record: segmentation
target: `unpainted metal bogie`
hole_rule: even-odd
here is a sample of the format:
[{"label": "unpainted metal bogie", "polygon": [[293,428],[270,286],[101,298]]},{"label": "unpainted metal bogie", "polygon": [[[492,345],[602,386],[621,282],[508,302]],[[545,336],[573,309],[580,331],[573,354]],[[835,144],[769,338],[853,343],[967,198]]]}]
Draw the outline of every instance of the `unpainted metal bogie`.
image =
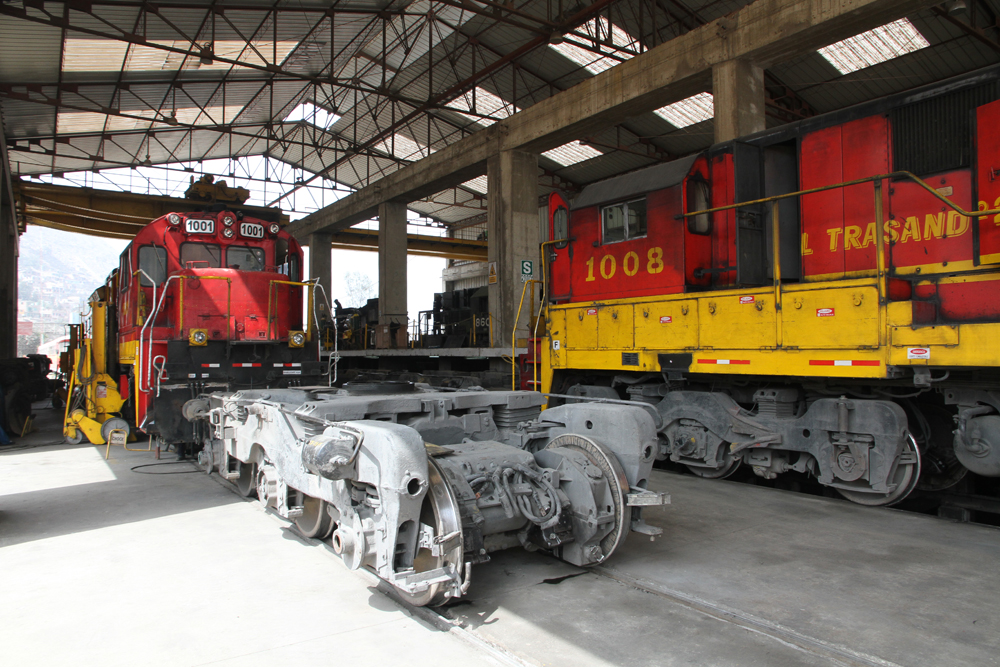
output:
[{"label": "unpainted metal bogie", "polygon": [[652,536],[659,531],[642,521],[641,506],[667,503],[669,497],[645,490],[658,445],[653,416],[638,407],[583,404],[551,409],[539,415],[543,397],[532,392],[436,391],[410,386],[387,391],[315,389],[250,390],[202,398],[186,412],[194,419],[206,423],[205,461],[248,493],[246,477],[253,476],[253,489],[264,506],[295,522],[305,536],[321,538],[332,531],[332,544],[349,568],[368,567],[414,604],[438,604],[463,594],[470,584],[471,564],[488,560],[490,551],[511,546],[548,550],[572,563],[585,566],[605,561],[621,544],[631,528]]}]

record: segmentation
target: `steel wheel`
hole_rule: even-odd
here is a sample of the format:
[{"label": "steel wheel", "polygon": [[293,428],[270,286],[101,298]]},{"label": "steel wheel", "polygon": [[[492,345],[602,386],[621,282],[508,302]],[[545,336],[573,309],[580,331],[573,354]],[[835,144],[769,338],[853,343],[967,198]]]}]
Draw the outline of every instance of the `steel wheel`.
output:
[{"label": "steel wheel", "polygon": [[614,525],[609,534],[602,539],[600,545],[603,555],[600,560],[591,564],[598,564],[608,559],[625,540],[631,528],[631,512],[627,504],[627,494],[631,489],[621,464],[612,452],[598,442],[587,437],[575,434],[564,434],[553,439],[544,449],[568,448],[582,452],[590,462],[601,470],[612,490]]},{"label": "steel wheel", "polygon": [[328,505],[325,501],[303,494],[299,492],[303,514],[293,520],[296,527],[304,537],[322,540],[327,538],[333,531],[335,523],[328,511]]},{"label": "steel wheel", "polygon": [[[428,458],[428,488],[421,511],[420,522],[433,527],[435,538],[458,533],[453,540],[454,546],[437,556],[433,555],[429,549],[420,548],[414,558],[413,569],[415,573],[427,572],[443,567],[459,571],[463,570],[464,547],[459,506],[452,490],[444,480],[433,458]],[[403,599],[416,606],[439,606],[449,599],[446,595],[449,589],[439,584],[433,584],[424,592],[412,594],[398,588],[396,590]]]},{"label": "steel wheel", "polygon": [[888,494],[868,493],[837,488],[838,493],[847,499],[858,504],[868,506],[891,506],[905,499],[916,487],[920,476],[921,464],[921,457],[915,441],[911,435],[907,434],[904,444],[904,448],[897,462],[892,481],[896,485],[896,489]]},{"label": "steel wheel", "polygon": [[720,447],[720,452],[722,452],[722,464],[719,468],[714,468],[686,465],[686,468],[695,475],[707,479],[725,479],[732,475],[740,466],[742,462],[742,457],[734,457],[727,447]]},{"label": "steel wheel", "polygon": [[256,488],[257,474],[257,468],[256,464],[240,462],[239,467],[239,475],[235,483],[241,495],[248,498],[256,496],[257,492]]}]

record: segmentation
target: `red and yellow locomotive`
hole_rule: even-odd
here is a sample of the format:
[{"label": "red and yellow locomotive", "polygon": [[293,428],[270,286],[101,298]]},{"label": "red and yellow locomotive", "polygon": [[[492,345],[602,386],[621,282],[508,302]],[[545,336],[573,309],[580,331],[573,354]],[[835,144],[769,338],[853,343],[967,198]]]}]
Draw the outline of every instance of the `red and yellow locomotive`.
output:
[{"label": "red and yellow locomotive", "polygon": [[807,473],[858,503],[897,503],[918,485],[935,490],[953,485],[969,470],[984,476],[1000,476],[1000,209],[1000,68],[992,69],[714,146],[704,153],[589,185],[571,203],[553,193],[549,209],[551,243],[545,245],[549,306],[542,367],[544,391],[609,399],[631,398],[655,404],[661,416],[660,455],[707,477],[726,477],[742,462],[766,479],[791,470]]},{"label": "red and yellow locomotive", "polygon": [[299,244],[278,223],[246,215],[236,207],[215,206],[214,212],[168,213],[144,227],[121,255],[120,265],[91,298],[90,331],[78,353],[72,380],[77,392],[67,410],[65,431],[68,438],[79,441],[85,436],[93,443],[109,442],[113,432],[138,430],[169,446],[195,442],[192,424],[181,414],[184,403],[205,392],[315,384],[325,370],[318,356],[313,313],[313,284],[301,279],[303,253]]}]

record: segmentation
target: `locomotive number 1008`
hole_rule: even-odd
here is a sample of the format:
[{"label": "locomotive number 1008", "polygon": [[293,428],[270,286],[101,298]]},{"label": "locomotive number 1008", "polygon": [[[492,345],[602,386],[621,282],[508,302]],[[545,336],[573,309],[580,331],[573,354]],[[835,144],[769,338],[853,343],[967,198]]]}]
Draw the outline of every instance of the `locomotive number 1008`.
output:
[{"label": "locomotive number 1008", "polygon": [[[642,267],[647,273],[653,275],[661,273],[664,269],[663,252],[662,247],[652,247],[647,250],[645,262],[641,262],[638,254],[634,251],[627,252],[621,262],[621,268],[625,275],[630,277],[635,276]],[[618,269],[618,260],[612,255],[608,254],[603,256],[597,266],[600,276],[604,279],[610,279],[614,277]],[[596,257],[592,257],[585,262],[588,270],[585,282],[596,281],[595,272]],[[640,265],[644,263],[644,268]]]}]

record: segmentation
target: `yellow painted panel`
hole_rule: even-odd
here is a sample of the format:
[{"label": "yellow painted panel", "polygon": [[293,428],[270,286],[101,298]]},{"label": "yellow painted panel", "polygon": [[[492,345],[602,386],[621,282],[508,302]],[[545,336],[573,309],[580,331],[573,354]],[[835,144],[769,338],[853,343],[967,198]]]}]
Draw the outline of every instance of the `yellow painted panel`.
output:
[{"label": "yellow painted panel", "polygon": [[121,343],[119,350],[119,363],[124,364],[135,364],[136,353],[138,345],[138,341],[126,341]]},{"label": "yellow painted panel", "polygon": [[634,313],[635,331],[635,347],[641,349],[680,350],[698,347],[698,313],[697,302],[690,300],[678,300],[661,302],[636,304]]},{"label": "yellow painted panel", "polygon": [[[718,349],[714,350],[703,350],[694,354],[690,371],[694,373],[729,375],[755,375],[768,374],[804,377],[877,378],[886,377],[884,350],[842,350],[832,351],[810,350],[777,350]],[[656,351],[638,350],[639,366],[622,366],[621,352],[608,350],[568,350],[563,357],[565,368],[655,372],[660,370],[659,362]],[[816,361],[831,362],[817,366]],[[854,362],[864,362],[855,366]]]},{"label": "yellow painted panel", "polygon": [[754,293],[734,293],[706,296],[699,299],[698,315],[701,346],[719,349],[757,349],[776,346],[775,314],[773,292],[762,291]]},{"label": "yellow painted panel", "polygon": [[[890,363],[896,365],[965,366],[979,367],[1000,366],[1000,345],[996,345],[1000,337],[1000,324],[991,323],[987,324],[960,324],[960,345],[897,345],[895,329],[893,333],[893,345],[890,349]],[[908,359],[908,353],[912,347],[923,347],[928,351],[927,359]]]},{"label": "yellow painted panel", "polygon": [[887,316],[889,324],[895,326],[909,326],[912,322],[912,301],[890,301],[887,306]]},{"label": "yellow painted panel", "polygon": [[572,349],[596,349],[598,341],[598,306],[567,309],[565,313],[566,324],[565,347]]},{"label": "yellow painted panel", "polygon": [[[633,336],[633,305],[616,304],[614,305],[602,305],[598,307],[598,348],[603,349],[623,349],[632,350],[634,341]],[[584,321],[591,319],[585,316]]]},{"label": "yellow painted panel", "polygon": [[548,331],[547,346],[543,340],[543,369],[550,367],[561,367],[563,362],[563,350],[566,340],[566,311],[561,309],[550,309],[548,316]]},{"label": "yellow painted panel", "polygon": [[878,292],[874,286],[858,286],[853,288],[797,291],[784,293],[782,300],[783,345],[795,347],[817,349],[874,347],[878,345]]},{"label": "yellow painted panel", "polygon": [[920,346],[943,345],[959,345],[959,326],[923,326],[921,327],[892,327],[891,342],[893,346]]}]

